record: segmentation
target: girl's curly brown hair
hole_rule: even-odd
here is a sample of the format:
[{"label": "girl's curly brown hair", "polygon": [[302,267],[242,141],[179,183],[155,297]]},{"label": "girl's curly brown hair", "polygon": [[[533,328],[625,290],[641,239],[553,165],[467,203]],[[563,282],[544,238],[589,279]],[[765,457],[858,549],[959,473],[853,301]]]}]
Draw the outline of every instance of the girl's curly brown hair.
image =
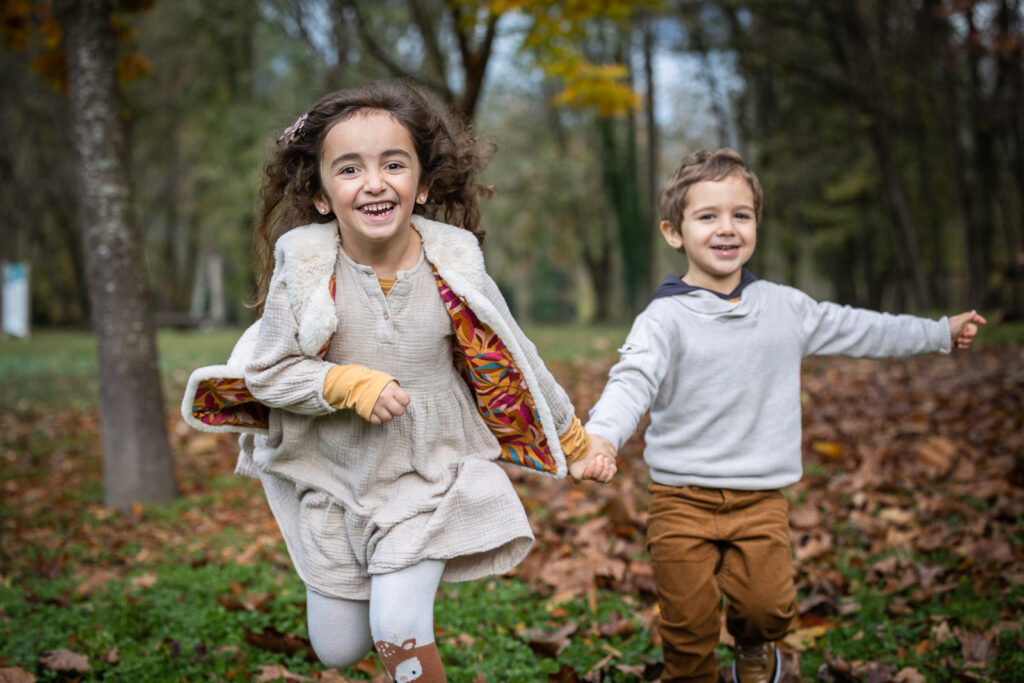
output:
[{"label": "girl's curly brown hair", "polygon": [[492,145],[483,144],[470,129],[435,98],[408,80],[386,80],[329,93],[309,110],[300,124],[285,131],[272,147],[265,168],[253,245],[257,268],[257,294],[253,306],[259,310],[264,303],[274,265],[274,245],[281,235],[299,226],[335,220],[332,212],[322,216],[315,208],[312,200],[322,189],[319,171],[324,138],[334,125],[366,110],[386,111],[407,129],[413,142],[421,169],[421,184],[429,190],[427,203],[414,207],[414,213],[462,227],[483,240],[480,219],[479,199],[491,197],[493,190],[476,181],[493,151]]}]

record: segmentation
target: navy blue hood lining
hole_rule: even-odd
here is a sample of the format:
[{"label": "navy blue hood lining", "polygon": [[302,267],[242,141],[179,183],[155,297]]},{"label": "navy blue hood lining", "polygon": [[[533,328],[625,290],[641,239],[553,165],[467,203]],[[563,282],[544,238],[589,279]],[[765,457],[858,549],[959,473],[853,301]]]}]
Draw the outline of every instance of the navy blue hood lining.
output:
[{"label": "navy blue hood lining", "polygon": [[709,292],[724,300],[730,300],[740,297],[743,290],[758,279],[748,270],[743,267],[740,282],[732,292],[725,294],[705,288],[687,284],[683,282],[680,276],[671,275],[667,276],[652,298],[656,299],[688,293],[701,290]]}]

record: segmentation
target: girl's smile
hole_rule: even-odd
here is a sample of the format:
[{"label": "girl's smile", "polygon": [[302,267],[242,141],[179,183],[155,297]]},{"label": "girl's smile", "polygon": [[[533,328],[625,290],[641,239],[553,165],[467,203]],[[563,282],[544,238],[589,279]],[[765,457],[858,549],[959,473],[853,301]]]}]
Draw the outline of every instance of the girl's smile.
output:
[{"label": "girl's smile", "polygon": [[372,219],[385,219],[391,215],[395,207],[395,205],[391,203],[377,203],[361,207],[360,210],[365,215]]}]

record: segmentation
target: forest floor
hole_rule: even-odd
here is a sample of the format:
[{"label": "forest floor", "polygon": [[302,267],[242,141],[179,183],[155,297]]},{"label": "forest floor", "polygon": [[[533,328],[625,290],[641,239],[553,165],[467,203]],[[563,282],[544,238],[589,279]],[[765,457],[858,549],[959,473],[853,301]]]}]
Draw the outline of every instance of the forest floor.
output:
[{"label": "forest floor", "polygon": [[[804,478],[787,491],[800,615],[780,647],[790,680],[857,681],[1024,681],[1024,347],[980,345],[970,352],[900,360],[808,359],[803,368]],[[72,335],[55,341],[42,335],[30,345],[0,344],[0,681],[185,680],[387,681],[374,655],[349,671],[328,670],[315,660],[305,634],[304,595],[258,483],[232,475],[236,449],[232,438],[195,432],[182,423],[172,403],[167,411],[181,499],[169,506],[137,506],[126,515],[101,506],[101,449],[89,344]],[[610,486],[581,485],[508,469],[533,524],[537,542],[528,558],[508,576],[440,587],[437,605],[437,639],[451,681],[656,681],[661,666],[652,575],[644,543],[648,481],[639,434],[620,452],[618,476]],[[599,395],[617,343],[606,339],[587,352],[557,354],[550,364],[583,416]],[[189,368],[223,359],[222,343],[179,335],[163,358],[170,401]],[[55,364],[43,361],[46,345],[73,350]],[[721,664],[728,680],[729,635],[722,629]]]}]

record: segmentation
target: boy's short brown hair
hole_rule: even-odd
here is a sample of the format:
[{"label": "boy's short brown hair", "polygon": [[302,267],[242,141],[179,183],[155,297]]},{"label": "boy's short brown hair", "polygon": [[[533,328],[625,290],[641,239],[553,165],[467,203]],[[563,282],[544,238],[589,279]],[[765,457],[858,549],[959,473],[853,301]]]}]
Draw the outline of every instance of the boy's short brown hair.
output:
[{"label": "boy's short brown hair", "polygon": [[747,167],[740,154],[731,149],[725,148],[715,151],[701,150],[686,156],[671,174],[659,193],[658,201],[661,220],[669,222],[677,231],[681,225],[689,188],[701,181],[719,181],[731,175],[735,175],[747,181],[751,188],[754,196],[754,206],[757,224],[760,225],[762,213],[763,190],[755,174]]}]

